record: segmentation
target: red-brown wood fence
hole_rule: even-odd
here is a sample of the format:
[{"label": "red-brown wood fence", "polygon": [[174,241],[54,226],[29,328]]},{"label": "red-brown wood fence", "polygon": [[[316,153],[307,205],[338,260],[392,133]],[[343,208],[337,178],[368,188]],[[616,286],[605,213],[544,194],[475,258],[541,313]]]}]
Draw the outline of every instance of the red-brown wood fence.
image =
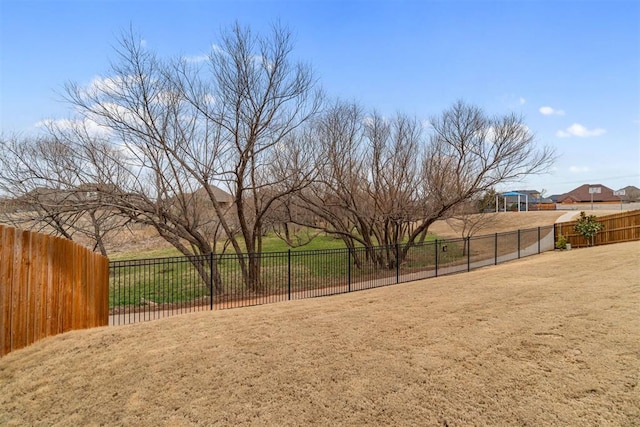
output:
[{"label": "red-brown wood fence", "polygon": [[[597,217],[597,221],[604,225],[604,229],[595,235],[594,245],[599,245],[624,242],[636,240],[640,240],[640,210],[634,210],[611,215]],[[589,246],[587,240],[573,229],[578,221],[571,221],[556,224],[555,229],[555,241],[561,233],[573,247],[584,247]]]},{"label": "red-brown wood fence", "polygon": [[108,325],[108,259],[68,240],[0,225],[0,357],[44,338],[71,330]]}]

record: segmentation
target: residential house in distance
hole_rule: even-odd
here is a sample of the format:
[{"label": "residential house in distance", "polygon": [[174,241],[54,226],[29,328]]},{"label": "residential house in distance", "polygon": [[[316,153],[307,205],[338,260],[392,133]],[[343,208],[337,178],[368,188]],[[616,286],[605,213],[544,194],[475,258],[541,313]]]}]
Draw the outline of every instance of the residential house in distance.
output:
[{"label": "residential house in distance", "polygon": [[558,196],[557,203],[562,204],[570,204],[591,203],[606,204],[621,203],[621,198],[614,194],[614,190],[601,184],[584,184],[566,193]]},{"label": "residential house in distance", "polygon": [[619,196],[623,203],[627,203],[640,202],[640,188],[630,185],[620,189],[614,193]]},{"label": "residential house in distance", "polygon": [[562,194],[553,194],[555,195],[550,195],[549,198],[553,203],[557,203],[558,199],[558,198],[562,196]]},{"label": "residential house in distance", "polygon": [[17,197],[11,198],[7,198],[4,203],[3,211],[15,213],[20,212],[27,212],[39,210],[51,210],[62,211],[85,205],[95,205],[97,201],[104,197],[103,195],[118,191],[116,187],[106,184],[82,184],[76,187],[59,188],[37,187]]},{"label": "residential house in distance", "polygon": [[4,212],[18,213],[21,212],[28,212],[37,210],[42,206],[52,209],[58,209],[66,204],[68,198],[70,193],[63,190],[43,187],[37,187],[17,197],[6,200],[4,204]]},{"label": "residential house in distance", "polygon": [[[225,209],[229,207],[234,203],[234,199],[232,195],[218,187],[212,184],[209,184],[209,188],[215,199],[218,202],[222,209]],[[204,201],[208,202],[210,199],[208,194],[205,188],[201,187],[193,193],[193,196],[196,200],[201,202]]]},{"label": "residential house in distance", "polygon": [[[170,207],[176,214],[183,215],[208,221],[213,220],[217,215],[206,187],[201,187],[191,193],[184,193],[167,198],[167,207]],[[225,215],[234,203],[233,196],[215,185],[209,183],[209,190],[220,208]]]},{"label": "residential house in distance", "polygon": [[14,212],[15,210],[14,203],[12,199],[7,197],[0,197],[0,214]]}]

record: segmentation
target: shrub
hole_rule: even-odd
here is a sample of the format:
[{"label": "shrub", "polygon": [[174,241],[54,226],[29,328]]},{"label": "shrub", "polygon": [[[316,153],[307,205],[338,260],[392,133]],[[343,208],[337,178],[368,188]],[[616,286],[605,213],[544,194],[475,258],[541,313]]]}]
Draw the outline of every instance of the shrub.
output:
[{"label": "shrub", "polygon": [[596,234],[600,231],[604,229],[604,225],[598,222],[595,215],[586,215],[584,211],[582,211],[579,218],[577,223],[574,227],[574,230],[581,235],[587,240],[589,246],[593,246],[594,242],[594,238]]},{"label": "shrub", "polygon": [[566,249],[567,242],[567,238],[564,235],[560,234],[559,235],[555,243],[555,248],[558,249]]}]

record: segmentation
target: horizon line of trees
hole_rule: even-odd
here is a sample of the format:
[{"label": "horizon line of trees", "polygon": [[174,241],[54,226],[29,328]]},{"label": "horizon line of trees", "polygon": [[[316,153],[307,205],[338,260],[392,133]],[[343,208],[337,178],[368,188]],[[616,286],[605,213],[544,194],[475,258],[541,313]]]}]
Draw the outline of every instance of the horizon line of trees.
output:
[{"label": "horizon line of trees", "polygon": [[[367,256],[381,268],[392,268],[403,261],[411,245],[423,240],[432,222],[463,213],[498,185],[548,170],[555,158],[552,149],[538,146],[522,118],[513,114],[490,116],[478,107],[459,101],[429,120],[429,130],[418,119],[401,113],[389,118],[366,110],[355,102],[327,99],[310,65],[292,60],[293,44],[289,30],[275,25],[268,34],[256,34],[238,24],[222,32],[218,44],[205,63],[194,63],[183,58],[163,59],[144,47],[133,31],[121,36],[108,77],[97,80],[85,87],[72,82],[65,85],[65,98],[76,115],[68,121],[49,121],[44,136],[0,138],[0,192],[36,206],[29,215],[9,216],[14,221],[27,221],[70,239],[78,233],[96,241],[94,249],[106,255],[105,238],[134,223],[153,227],[160,236],[185,255],[216,256],[220,242],[236,253],[246,287],[257,292],[261,289],[260,258],[264,234],[273,229],[293,246],[314,235],[292,236],[297,226],[330,234],[342,239],[348,248],[367,247]],[[195,265],[206,284],[211,278],[219,289],[222,282],[216,268]],[[374,246],[389,246],[404,241],[401,253],[374,251]],[[230,199],[221,196],[217,186],[231,194]]]}]

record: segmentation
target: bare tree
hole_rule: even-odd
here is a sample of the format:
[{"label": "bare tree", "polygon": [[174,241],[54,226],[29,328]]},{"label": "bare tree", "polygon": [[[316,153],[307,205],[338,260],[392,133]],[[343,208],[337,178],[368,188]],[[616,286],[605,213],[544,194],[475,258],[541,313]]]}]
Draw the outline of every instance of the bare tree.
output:
[{"label": "bare tree", "polygon": [[[320,154],[317,165],[318,175],[313,184],[299,193],[292,200],[300,209],[290,219],[295,222],[335,234],[343,240],[348,248],[353,249],[358,241],[365,246],[370,235],[369,228],[369,215],[364,186],[367,182],[362,149],[363,128],[362,121],[363,117],[361,109],[355,105],[343,103],[336,103],[316,122],[313,130]],[[367,231],[361,233],[353,233],[356,228]],[[306,209],[311,215],[301,215]]]},{"label": "bare tree", "polygon": [[[220,43],[210,54],[206,67],[183,59],[165,62],[143,47],[136,35],[129,33],[122,37],[109,77],[97,80],[88,88],[71,83],[67,87],[67,99],[82,116],[83,123],[94,123],[106,131],[102,139],[105,145],[98,162],[94,162],[95,175],[83,179],[103,183],[104,198],[132,221],[153,226],[161,236],[186,255],[215,255],[218,234],[228,240],[237,254],[245,284],[252,290],[260,289],[260,253],[268,215],[280,199],[311,183],[310,169],[302,151],[298,153],[300,167],[283,176],[270,166],[291,151],[294,134],[320,109],[321,97],[310,67],[290,60],[292,44],[289,32],[277,25],[268,36],[255,35],[248,29],[236,25],[230,30],[222,33]],[[57,127],[52,132],[58,139],[84,147],[92,144],[96,137],[77,126],[73,129]],[[220,200],[218,186],[231,194],[231,201]]]},{"label": "bare tree", "polygon": [[[412,245],[424,238],[430,225],[438,219],[448,217],[498,184],[519,180],[526,175],[545,172],[555,157],[550,149],[536,147],[533,136],[519,117],[513,115],[490,117],[476,107],[458,101],[449,109],[431,120],[431,135],[425,140],[420,122],[400,115],[388,121],[376,114],[366,118],[357,106],[341,103],[330,109],[317,126],[320,142],[324,147],[327,161],[321,165],[320,180],[299,195],[300,204],[323,220],[313,225],[343,238],[349,247],[359,244],[369,249],[381,266],[393,267],[404,259]],[[397,258],[390,245],[405,242]],[[373,251],[375,244],[388,248],[384,253]]]},{"label": "bare tree", "polygon": [[402,260],[419,235],[425,232],[435,220],[444,217],[458,206],[481,195],[500,184],[518,181],[528,175],[546,172],[555,159],[554,151],[547,147],[537,147],[533,135],[525,125],[522,118],[513,114],[490,117],[479,108],[460,101],[431,121],[432,132],[424,158],[421,179],[423,184],[424,208],[421,224],[409,234],[407,240],[409,244],[404,247],[401,256]]},{"label": "bare tree", "polygon": [[[360,107],[352,103],[336,102],[314,125],[315,138],[320,152],[317,163],[318,175],[314,183],[293,197],[291,203],[309,214],[302,216],[300,209],[291,217],[291,221],[321,230],[339,236],[351,250],[360,245],[366,247],[368,259],[389,267],[395,261],[393,244],[401,240],[402,234],[407,232],[416,214],[418,195],[418,176],[420,145],[422,126],[417,120],[399,114],[390,121],[377,114],[366,116]],[[383,253],[373,249],[380,245],[385,248]]]},{"label": "bare tree", "polygon": [[[221,47],[213,51],[210,56],[213,84],[209,84],[184,67],[179,70],[179,87],[191,106],[199,112],[216,132],[221,149],[219,153],[225,164],[225,169],[213,171],[212,179],[225,183],[234,197],[235,212],[244,244],[243,249],[238,240],[231,240],[238,255],[245,282],[250,289],[260,288],[260,257],[254,256],[262,252],[262,238],[268,227],[269,213],[280,200],[308,185],[312,180],[313,169],[309,167],[310,159],[296,142],[295,133],[318,112],[322,98],[309,66],[291,62],[289,58],[292,48],[290,32],[275,26],[270,37],[256,37],[248,30],[236,25],[231,31],[223,35]],[[288,160],[292,166],[286,175],[279,174],[273,166]],[[212,93],[216,102],[202,102]],[[248,258],[240,256],[244,249],[248,253]]]},{"label": "bare tree", "polygon": [[79,162],[81,156],[71,151],[71,147],[52,138],[19,138],[14,136],[0,138],[0,190],[6,195],[5,209],[0,213],[3,221],[18,227],[46,232],[73,240],[88,240],[95,250],[107,256],[106,241],[120,232],[126,227],[126,219],[117,215],[104,205],[95,187],[83,181],[82,176],[89,165],[85,162]]}]

